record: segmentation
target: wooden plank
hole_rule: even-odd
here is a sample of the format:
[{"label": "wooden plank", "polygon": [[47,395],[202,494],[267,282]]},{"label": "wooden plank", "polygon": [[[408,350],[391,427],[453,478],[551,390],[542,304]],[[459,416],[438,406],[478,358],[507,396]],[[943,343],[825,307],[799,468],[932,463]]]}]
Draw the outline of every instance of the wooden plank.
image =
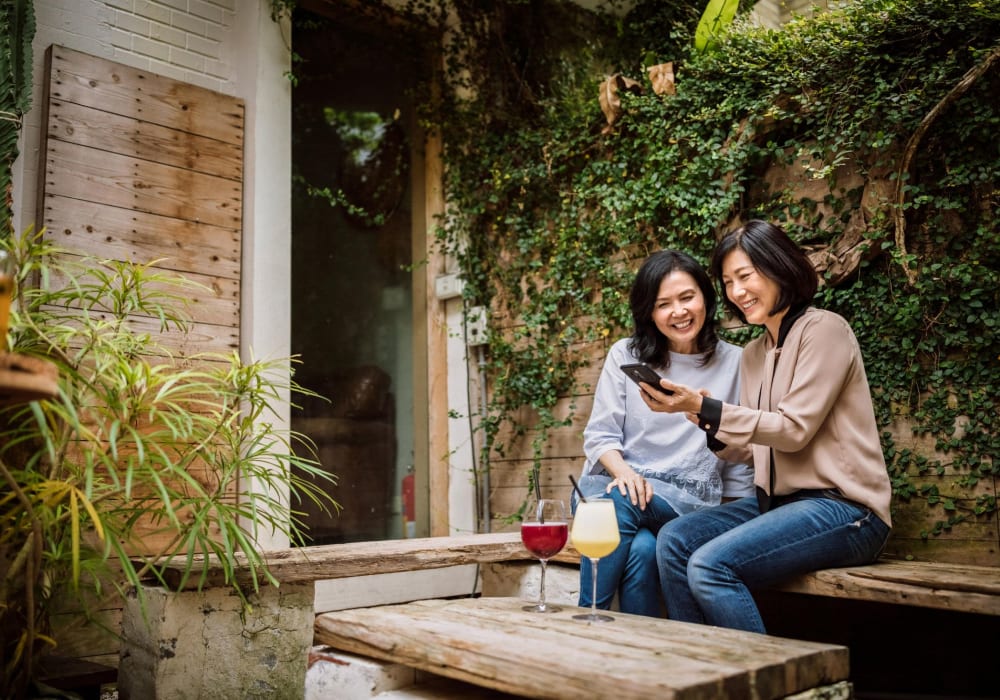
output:
[{"label": "wooden plank", "polygon": [[[170,353],[175,358],[190,359],[201,353],[228,354],[239,348],[239,329],[234,327],[214,325],[192,322],[188,330],[184,331],[171,327],[163,329],[158,319],[136,316],[131,316],[128,320],[129,327],[136,334],[151,334],[163,348],[150,355],[165,357]],[[69,326],[75,325],[72,319],[65,319],[65,324]],[[94,314],[100,318],[110,318],[110,314]]]},{"label": "wooden plank", "polygon": [[[149,282],[143,287],[151,299],[160,294],[170,298],[163,299],[164,304],[173,308],[178,315],[193,323],[212,325],[225,326],[235,330],[239,325],[239,280],[213,277],[191,273],[178,273],[175,277],[182,278],[177,281],[157,282]],[[50,288],[55,289],[67,287],[69,281],[67,277],[57,273],[50,276]],[[63,255],[63,260],[72,263],[81,260]],[[129,318],[139,318],[140,314],[132,314]],[[86,282],[86,278],[77,277],[78,281]],[[64,308],[78,308],[73,306]]]},{"label": "wooden plank", "polygon": [[772,588],[782,591],[872,601],[992,615],[1000,615],[1000,568],[926,562],[894,562],[884,561],[868,566],[822,570],[798,577]]},{"label": "wooden plank", "polygon": [[[547,458],[583,458],[583,431],[589,419],[593,401],[592,395],[580,397],[559,399],[553,410],[554,418],[561,420],[570,418],[570,425],[550,429],[542,446],[543,456]],[[497,434],[494,448],[491,453],[491,462],[495,459],[514,460],[533,460],[534,440],[540,437],[540,431],[533,428],[538,422],[538,414],[528,407],[520,410],[514,415],[513,420],[504,421]]]},{"label": "wooden plank", "polygon": [[157,267],[239,280],[241,265],[240,232],[232,227],[218,227],[196,221],[189,221],[116,207],[98,202],[67,198],[49,193],[45,200],[42,222],[47,229],[46,235],[57,245],[71,252],[102,258],[143,262],[158,260]]},{"label": "wooden plank", "polygon": [[244,103],[237,98],[164,77],[59,46],[50,46],[51,69],[49,88],[50,99],[70,102],[200,135],[243,147]]},{"label": "wooden plank", "polygon": [[884,554],[889,559],[899,560],[910,559],[925,561],[995,567],[1000,567],[1000,553],[995,540],[970,540],[930,538],[926,540],[918,537],[902,537],[893,533],[886,546]]},{"label": "wooden plank", "polygon": [[52,99],[49,106],[48,125],[48,138],[118,154],[131,156],[236,181],[242,181],[242,156],[241,145],[222,141],[81,105]]},{"label": "wooden plank", "polygon": [[[491,488],[490,497],[491,514],[496,520],[501,521],[519,511],[522,506],[532,495],[526,484],[521,486],[498,488]],[[565,500],[568,508],[571,486],[564,487],[560,484],[555,486],[546,486],[541,489],[543,498],[557,498]]]},{"label": "wooden plank", "polygon": [[97,611],[93,613],[93,620],[88,620],[86,616],[78,612],[51,615],[52,634],[57,642],[57,652],[63,656],[80,657],[88,655],[117,653],[119,646],[122,614],[120,600],[117,608]]},{"label": "wooden plank", "polygon": [[[567,606],[560,612],[542,615],[521,611],[525,601],[515,598],[467,598],[455,600],[430,600],[407,604],[327,613],[316,617],[316,640],[342,650],[388,660],[496,690],[536,698],[569,698],[584,697],[709,699],[735,697],[764,700],[781,697],[849,677],[847,648],[618,613],[612,623],[593,625],[571,619],[582,609]],[[581,669],[594,669],[594,673],[581,673]]]},{"label": "wooden plank", "polygon": [[[348,543],[281,550],[265,553],[270,571],[280,582],[310,581],[429,569],[468,564],[533,558],[524,548],[518,533],[497,533]],[[195,570],[200,571],[202,566],[208,571],[207,586],[229,585],[224,581],[218,562],[212,559],[197,558]],[[178,585],[181,565],[170,566],[165,574],[169,585]],[[250,580],[244,571],[237,575],[237,581],[246,582]]]},{"label": "wooden plank", "polygon": [[49,140],[46,152],[45,191],[47,197],[56,195],[84,201],[99,201],[115,207],[155,214],[239,230],[241,226],[241,209],[242,187],[238,182],[179,168],[97,150],[65,142]]},{"label": "wooden plank", "polygon": [[[544,489],[553,489],[557,492],[564,491],[566,499],[572,487],[568,477],[571,473],[576,479],[582,469],[583,457],[544,459],[540,461],[538,478],[540,487]],[[533,468],[531,462],[523,461],[497,460],[490,463],[490,482],[492,488],[527,488],[529,475]]]}]

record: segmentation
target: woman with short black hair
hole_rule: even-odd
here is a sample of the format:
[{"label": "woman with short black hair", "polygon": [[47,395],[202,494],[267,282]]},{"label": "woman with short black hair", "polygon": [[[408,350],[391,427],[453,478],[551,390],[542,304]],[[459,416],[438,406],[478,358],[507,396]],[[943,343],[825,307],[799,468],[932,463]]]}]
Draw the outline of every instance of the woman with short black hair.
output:
[{"label": "woman with short black hair", "polygon": [[711,267],[723,289],[726,307],[746,323],[764,326],[766,332],[746,345],[741,358],[739,404],[714,398],[707,391],[665,379],[642,396],[652,411],[684,413],[706,433],[709,445],[723,458],[752,461],[757,494],[667,522],[658,533],[656,556],[669,618],[765,633],[765,627],[751,592],[796,575],[825,568],[867,564],[878,558],[892,528],[889,510],[891,491],[860,347],[847,321],[835,313],[810,306],[818,284],[815,271],[805,254],[780,227],[763,221],[752,221],[726,235],[717,246]]}]

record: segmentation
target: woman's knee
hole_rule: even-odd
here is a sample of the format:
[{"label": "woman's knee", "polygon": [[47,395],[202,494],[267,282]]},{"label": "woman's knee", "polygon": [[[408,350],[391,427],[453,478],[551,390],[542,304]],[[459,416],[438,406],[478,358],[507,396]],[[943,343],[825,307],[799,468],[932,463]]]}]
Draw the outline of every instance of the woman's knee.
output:
[{"label": "woman's knee", "polygon": [[633,505],[630,500],[629,496],[621,494],[616,488],[604,497],[609,498],[614,501],[616,517],[619,526],[619,530],[624,533],[632,533],[638,531],[641,514],[641,512],[637,505]]},{"label": "woman's knee", "polygon": [[686,570],[689,589],[696,600],[702,600],[716,578],[716,563],[712,561],[699,549],[688,558]]},{"label": "woman's knee", "polygon": [[688,544],[689,540],[682,523],[683,517],[668,522],[661,527],[656,537],[656,556],[665,560],[680,561],[686,561],[690,553]]},{"label": "woman's knee", "polygon": [[632,557],[646,560],[655,561],[655,556],[657,543],[656,536],[648,529],[644,527],[638,530],[633,539],[630,551]]}]

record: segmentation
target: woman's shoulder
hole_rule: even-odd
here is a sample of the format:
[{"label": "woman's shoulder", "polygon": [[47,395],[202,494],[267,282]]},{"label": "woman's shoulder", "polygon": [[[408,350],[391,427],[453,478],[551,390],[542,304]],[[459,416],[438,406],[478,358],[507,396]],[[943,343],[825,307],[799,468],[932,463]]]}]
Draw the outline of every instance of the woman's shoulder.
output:
[{"label": "woman's shoulder", "polygon": [[830,333],[841,337],[845,332],[853,337],[853,331],[848,321],[838,313],[828,310],[810,306],[803,315],[803,330],[810,329],[811,332],[820,333]]},{"label": "woman's shoulder", "polygon": [[630,348],[630,342],[631,338],[625,337],[614,342],[607,350],[605,362],[617,365],[636,362],[638,361],[633,354]]},{"label": "woman's shoulder", "polygon": [[612,344],[608,350],[607,356],[623,357],[621,356],[633,357],[629,346],[631,341],[631,337],[625,337],[617,340]]},{"label": "woman's shoulder", "polygon": [[743,351],[743,347],[737,345],[721,339],[717,343],[715,353],[722,358],[739,358]]}]

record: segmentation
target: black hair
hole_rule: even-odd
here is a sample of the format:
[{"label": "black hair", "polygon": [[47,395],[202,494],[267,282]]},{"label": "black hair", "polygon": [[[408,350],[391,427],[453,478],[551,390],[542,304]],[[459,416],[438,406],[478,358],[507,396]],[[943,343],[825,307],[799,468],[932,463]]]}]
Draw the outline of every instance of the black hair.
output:
[{"label": "black hair", "polygon": [[696,338],[696,350],[703,355],[699,363],[703,365],[708,363],[714,355],[718,341],[717,328],[717,294],[707,272],[694,258],[685,253],[673,250],[663,250],[653,254],[646,259],[638,271],[630,292],[630,303],[633,319],[634,329],[629,344],[629,350],[641,361],[663,368],[670,367],[669,339],[658,329],[652,319],[652,315],[662,280],[673,272],[685,272],[695,280],[704,298],[706,312],[705,321]]},{"label": "black hair", "polygon": [[746,323],[745,317],[740,307],[729,299],[725,292],[722,273],[723,262],[727,255],[737,249],[745,253],[757,272],[776,283],[779,288],[778,299],[768,315],[773,316],[785,310],[803,307],[811,302],[818,288],[818,276],[811,262],[802,250],[780,226],[759,220],[751,220],[741,227],[728,232],[718,243],[714,252],[711,264],[712,273],[720,285],[724,305],[734,315]]}]

